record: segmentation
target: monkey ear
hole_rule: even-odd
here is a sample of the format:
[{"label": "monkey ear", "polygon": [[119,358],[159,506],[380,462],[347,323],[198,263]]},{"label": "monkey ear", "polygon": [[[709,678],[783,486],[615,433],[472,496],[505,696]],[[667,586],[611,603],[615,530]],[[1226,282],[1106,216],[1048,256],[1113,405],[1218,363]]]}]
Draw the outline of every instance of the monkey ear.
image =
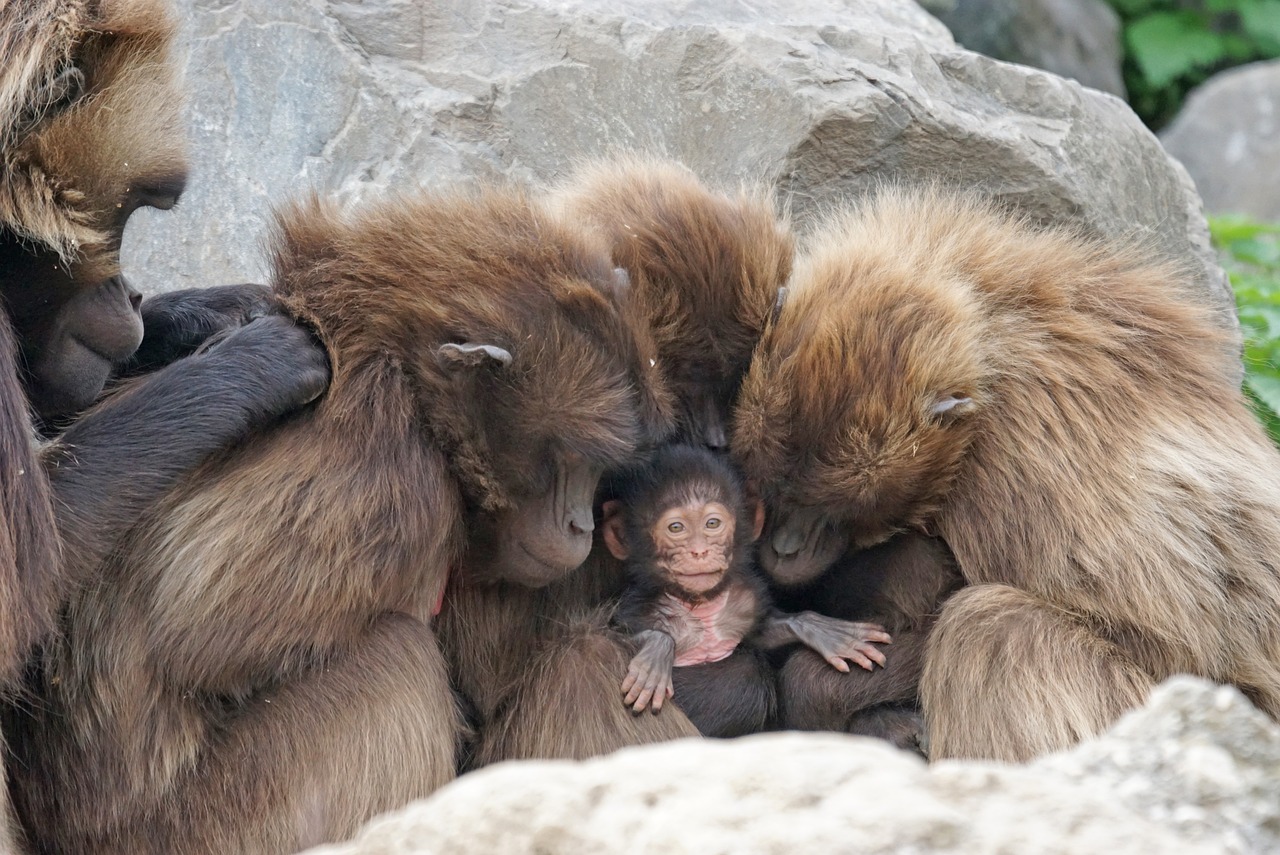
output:
[{"label": "monkey ear", "polygon": [[765,521],[765,508],[762,500],[756,499],[754,505],[752,539],[752,543],[758,540],[762,533]]},{"label": "monkey ear", "polygon": [[751,543],[757,541],[761,536],[766,518],[765,505],[758,488],[754,481],[748,480],[745,484],[745,491],[746,509],[752,520],[752,530]]},{"label": "monkey ear", "polygon": [[616,500],[608,500],[602,504],[602,520],[601,529],[604,541],[610,553],[618,560],[625,560],[629,554],[625,541],[624,524],[621,501]]},{"label": "monkey ear", "polygon": [[613,286],[616,294],[621,297],[627,293],[631,286],[631,280],[628,271],[622,267],[615,267],[613,270]]},{"label": "monkey ear", "polygon": [[960,393],[938,395],[931,405],[929,412],[930,416],[937,418],[943,416],[951,418],[964,416],[976,410],[976,405],[972,398]]},{"label": "monkey ear", "polygon": [[439,364],[446,369],[473,368],[483,364],[492,364],[496,366],[508,366],[513,359],[509,351],[494,345],[467,343],[463,344],[447,343],[438,348],[436,354]]},{"label": "monkey ear", "polygon": [[781,286],[778,290],[772,312],[770,322],[776,324],[788,297],[789,292],[787,286]]}]

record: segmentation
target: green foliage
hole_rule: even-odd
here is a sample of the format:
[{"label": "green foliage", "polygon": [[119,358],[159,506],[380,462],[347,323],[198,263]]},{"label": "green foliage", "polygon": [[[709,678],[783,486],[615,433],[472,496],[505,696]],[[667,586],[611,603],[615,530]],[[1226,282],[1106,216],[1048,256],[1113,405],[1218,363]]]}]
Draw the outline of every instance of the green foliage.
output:
[{"label": "green foliage", "polygon": [[1188,90],[1222,69],[1249,62],[1280,57],[1280,0],[1108,0],[1123,20],[1124,32],[1124,74],[1130,104],[1149,126],[1157,129],[1175,115]]},{"label": "green foliage", "polygon": [[1244,358],[1246,373],[1244,389],[1273,440],[1280,444],[1280,224],[1265,224],[1238,217],[1219,217],[1210,220],[1211,233],[1232,283],[1245,342]]}]

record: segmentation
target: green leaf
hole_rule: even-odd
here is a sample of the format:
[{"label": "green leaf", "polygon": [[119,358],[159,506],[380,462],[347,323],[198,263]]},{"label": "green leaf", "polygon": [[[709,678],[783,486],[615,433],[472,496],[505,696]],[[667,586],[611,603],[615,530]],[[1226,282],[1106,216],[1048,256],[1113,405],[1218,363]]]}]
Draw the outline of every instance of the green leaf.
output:
[{"label": "green leaf", "polygon": [[1239,0],[1239,14],[1242,28],[1246,34],[1259,42],[1264,43],[1273,50],[1280,45],[1280,0]]},{"label": "green leaf", "polygon": [[1265,376],[1247,376],[1245,381],[1246,387],[1253,397],[1262,406],[1264,420],[1280,420],[1280,378]]},{"label": "green leaf", "polygon": [[1249,325],[1258,329],[1261,335],[1268,339],[1280,338],[1280,307],[1272,306],[1254,306],[1252,307],[1242,307],[1239,312],[1242,323],[1246,322],[1247,315]]},{"label": "green leaf", "polygon": [[1142,72],[1153,87],[1163,86],[1196,69],[1211,67],[1225,56],[1226,48],[1221,37],[1208,29],[1202,17],[1193,12],[1157,12],[1137,20],[1127,29],[1126,37],[1131,54]]},{"label": "green leaf", "polygon": [[1169,3],[1158,0],[1110,0],[1110,5],[1124,18],[1134,18],[1158,8],[1167,8]]}]

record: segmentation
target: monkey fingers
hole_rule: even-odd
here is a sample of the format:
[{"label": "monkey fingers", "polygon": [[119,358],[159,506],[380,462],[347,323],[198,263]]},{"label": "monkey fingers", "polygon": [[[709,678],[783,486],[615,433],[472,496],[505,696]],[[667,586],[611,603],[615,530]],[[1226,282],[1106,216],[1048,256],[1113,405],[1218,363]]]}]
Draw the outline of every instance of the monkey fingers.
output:
[{"label": "monkey fingers", "polygon": [[891,637],[879,624],[847,621],[830,617],[813,612],[805,612],[791,617],[796,636],[806,645],[818,653],[835,669],[842,672],[849,672],[848,660],[867,670],[873,670],[876,664],[883,666],[886,660],[883,652],[874,645],[891,643]]},{"label": "monkey fingers", "polygon": [[637,634],[637,639],[642,641],[641,648],[629,663],[627,675],[622,684],[625,704],[631,707],[638,714],[651,706],[655,713],[660,711],[665,700],[674,694],[672,671],[674,664],[675,643],[671,637],[663,632],[650,630]]}]

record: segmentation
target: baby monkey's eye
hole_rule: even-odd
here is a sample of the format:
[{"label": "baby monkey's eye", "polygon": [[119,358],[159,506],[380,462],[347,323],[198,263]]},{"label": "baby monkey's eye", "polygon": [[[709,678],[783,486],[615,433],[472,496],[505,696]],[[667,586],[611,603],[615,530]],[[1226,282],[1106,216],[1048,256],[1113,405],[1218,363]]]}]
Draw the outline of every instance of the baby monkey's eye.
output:
[{"label": "baby monkey's eye", "polygon": [[713,517],[706,521],[706,527],[710,529],[714,529],[719,528],[721,524],[721,520]]},{"label": "baby monkey's eye", "polygon": [[678,522],[671,522],[668,526],[668,531],[672,533],[681,533],[684,529],[684,523]]}]

